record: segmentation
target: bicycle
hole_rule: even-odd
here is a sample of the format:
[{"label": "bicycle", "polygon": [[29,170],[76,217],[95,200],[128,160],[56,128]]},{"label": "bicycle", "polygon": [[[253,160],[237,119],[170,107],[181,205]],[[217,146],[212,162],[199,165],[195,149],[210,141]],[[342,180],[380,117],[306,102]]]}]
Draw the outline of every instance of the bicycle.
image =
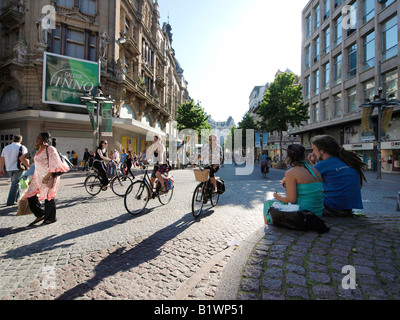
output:
[{"label": "bicycle", "polygon": [[[122,174],[118,168],[115,175],[110,182],[110,186],[113,192],[118,196],[123,197],[127,189],[132,183],[133,179],[126,174]],[[98,170],[93,167],[94,173],[89,174],[85,180],[84,185],[86,190],[91,196],[95,196],[99,194],[102,190],[106,191],[102,185]],[[99,161],[100,160],[94,160],[94,162]]]},{"label": "bicycle", "polygon": [[[208,203],[208,200],[210,200],[211,206],[214,207],[218,205],[219,199],[221,192],[213,193],[214,187],[209,177],[210,169],[207,169],[203,166],[199,165],[199,170],[194,170],[196,181],[201,182],[195,189],[192,199],[192,213],[195,219],[199,217],[203,210],[203,206]],[[217,177],[217,184],[219,182],[223,184],[225,182],[221,179]]]},{"label": "bicycle", "polygon": [[[124,198],[124,204],[126,209],[129,214],[133,215],[137,215],[143,212],[147,205],[150,199],[154,200],[156,197],[162,205],[167,205],[171,200],[173,195],[174,187],[161,193],[161,183],[157,180],[155,188],[151,186],[150,178],[148,172],[148,166],[144,166],[145,170],[143,180],[139,180],[134,182],[130,185],[126,191]],[[150,192],[153,194],[150,197]]]}]

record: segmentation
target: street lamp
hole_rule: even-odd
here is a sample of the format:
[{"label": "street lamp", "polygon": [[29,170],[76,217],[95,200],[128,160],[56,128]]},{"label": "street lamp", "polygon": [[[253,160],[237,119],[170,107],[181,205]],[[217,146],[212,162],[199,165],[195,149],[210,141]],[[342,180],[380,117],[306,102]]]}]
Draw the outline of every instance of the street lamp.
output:
[{"label": "street lamp", "polygon": [[104,96],[100,88],[98,90],[95,96],[91,96],[91,95],[90,91],[84,93],[86,94],[82,96],[81,95],[80,99],[83,103],[88,104],[86,103],[95,104],[96,106],[96,141],[97,147],[99,144],[99,137],[100,139],[99,130],[99,117],[101,104],[113,104],[116,100],[112,99],[110,95]]}]

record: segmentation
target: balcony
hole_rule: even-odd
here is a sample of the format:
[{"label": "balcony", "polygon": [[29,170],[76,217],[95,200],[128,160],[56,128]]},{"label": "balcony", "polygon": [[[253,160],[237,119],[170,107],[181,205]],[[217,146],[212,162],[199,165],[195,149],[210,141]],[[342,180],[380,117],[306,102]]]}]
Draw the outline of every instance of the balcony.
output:
[{"label": "balcony", "polygon": [[0,16],[0,23],[5,27],[3,28],[8,29],[10,30],[20,26],[20,24],[23,23],[26,9],[25,5],[23,0],[9,0],[7,1],[3,1],[3,7],[2,12]]},{"label": "balcony", "polygon": [[136,40],[132,35],[126,33],[122,34],[126,41],[123,43],[122,44],[123,47],[134,55],[140,55],[140,51]]}]

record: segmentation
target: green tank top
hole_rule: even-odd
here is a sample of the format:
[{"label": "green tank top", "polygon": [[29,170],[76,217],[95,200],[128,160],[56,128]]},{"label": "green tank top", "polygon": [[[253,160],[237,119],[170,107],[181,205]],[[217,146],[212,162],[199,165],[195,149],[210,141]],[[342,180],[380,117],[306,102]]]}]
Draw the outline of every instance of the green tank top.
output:
[{"label": "green tank top", "polygon": [[[297,203],[301,210],[307,210],[313,212],[316,216],[320,217],[322,216],[324,207],[323,202],[323,182],[314,182],[316,183],[301,184],[297,184]],[[306,162],[302,162],[315,179],[317,178],[314,172]]]}]

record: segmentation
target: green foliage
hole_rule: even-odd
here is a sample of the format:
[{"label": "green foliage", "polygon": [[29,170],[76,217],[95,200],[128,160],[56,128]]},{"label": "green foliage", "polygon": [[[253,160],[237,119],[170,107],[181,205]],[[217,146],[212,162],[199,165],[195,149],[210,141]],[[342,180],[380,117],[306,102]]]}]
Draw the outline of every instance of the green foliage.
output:
[{"label": "green foliage", "polygon": [[178,130],[189,129],[198,130],[207,129],[211,129],[211,126],[207,123],[208,117],[203,108],[201,106],[199,101],[195,105],[193,100],[188,102],[179,106],[177,110],[177,118],[176,118]]},{"label": "green foliage", "polygon": [[259,123],[261,129],[265,131],[272,132],[276,131],[280,133],[288,130],[288,125],[295,126],[299,126],[303,121],[307,121],[309,119],[308,110],[308,104],[304,105],[302,101],[302,89],[301,85],[295,86],[295,77],[293,74],[285,73],[281,73],[276,78],[273,83],[271,83],[265,95],[258,111],[263,121]]}]

